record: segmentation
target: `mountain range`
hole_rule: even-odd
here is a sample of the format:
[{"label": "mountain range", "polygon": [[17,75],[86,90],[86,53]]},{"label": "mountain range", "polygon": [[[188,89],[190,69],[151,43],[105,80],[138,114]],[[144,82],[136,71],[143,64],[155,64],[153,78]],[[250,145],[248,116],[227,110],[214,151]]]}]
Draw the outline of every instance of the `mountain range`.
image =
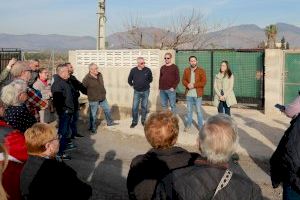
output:
[{"label": "mountain range", "polygon": [[[63,51],[81,49],[79,50],[92,49],[96,49],[96,40],[94,37],[86,36],[71,36],[54,34],[44,35],[34,34],[16,35],[0,33],[0,48],[20,48],[26,51],[33,51],[54,50]],[[245,24],[247,25],[232,26],[219,31],[207,33],[204,37],[211,38],[209,44],[204,48],[233,48],[237,49],[242,48],[257,48],[260,43],[266,40],[266,37],[263,29],[256,25],[252,24]],[[279,42],[283,36],[290,46],[290,48],[300,48],[300,27],[284,23],[277,23],[276,25],[278,29],[277,41]],[[128,42],[129,31],[119,32],[107,36],[108,49],[115,49],[134,48],[134,46]],[[146,27],[139,30],[143,33],[143,41],[150,42],[153,37],[153,34],[165,33],[167,31],[160,28],[152,27]],[[186,49],[190,48],[189,46],[185,46]]]}]

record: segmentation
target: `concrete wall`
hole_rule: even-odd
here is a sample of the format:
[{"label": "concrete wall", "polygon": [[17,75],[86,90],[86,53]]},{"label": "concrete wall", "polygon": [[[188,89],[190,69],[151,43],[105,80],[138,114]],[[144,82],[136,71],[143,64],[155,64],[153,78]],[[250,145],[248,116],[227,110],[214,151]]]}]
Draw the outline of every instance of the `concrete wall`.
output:
[{"label": "concrete wall", "polygon": [[265,89],[264,87],[265,93],[265,114],[268,115],[280,114],[281,112],[273,106],[276,104],[283,104],[283,89],[284,81],[283,77],[284,67],[284,51],[280,49],[266,49],[265,52],[265,76],[264,74],[265,82]]},{"label": "concrete wall", "polygon": [[[171,52],[173,56],[173,62],[175,62],[175,50],[147,50],[111,50],[89,51],[82,51],[78,50],[74,51],[69,51],[69,62],[71,62],[75,68],[75,72],[74,74],[80,81],[88,72],[88,65],[92,62],[96,63],[99,67],[100,72],[103,73],[104,82],[107,93],[107,99],[112,109],[115,119],[130,116],[133,97],[133,88],[128,85],[127,81],[129,73],[132,67],[136,66],[136,58],[140,56],[145,57],[146,66],[150,68],[153,74],[153,81],[151,84],[149,100],[149,111],[155,111],[161,109],[160,104],[158,84],[159,86],[159,76],[160,68],[164,63],[164,54],[167,52]],[[81,101],[86,100],[86,96],[82,95]]]}]

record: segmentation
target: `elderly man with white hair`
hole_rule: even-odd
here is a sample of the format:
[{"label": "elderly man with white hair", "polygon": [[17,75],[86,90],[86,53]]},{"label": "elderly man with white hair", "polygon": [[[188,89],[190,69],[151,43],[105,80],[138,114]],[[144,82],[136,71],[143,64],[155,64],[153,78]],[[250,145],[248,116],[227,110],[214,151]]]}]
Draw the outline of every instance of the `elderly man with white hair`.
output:
[{"label": "elderly man with white hair", "polygon": [[223,114],[218,114],[218,115],[210,117],[202,128],[199,135],[199,148],[201,156],[195,160],[194,165],[176,170],[164,178],[158,186],[155,199],[206,199],[222,200],[224,199],[237,200],[244,199],[242,200],[262,199],[261,189],[245,175],[241,174],[231,167],[230,160],[235,151],[236,146],[238,142],[237,128],[230,116]]},{"label": "elderly man with white hair", "polygon": [[104,112],[107,123],[107,126],[113,126],[118,124],[113,121],[113,120],[109,106],[108,102],[106,98],[106,90],[104,85],[103,76],[98,70],[98,66],[94,63],[89,64],[89,72],[84,78],[82,82],[85,87],[86,87],[88,99],[89,101],[89,130],[90,130],[92,134],[96,133],[96,117],[98,110],[99,106],[101,106]]}]

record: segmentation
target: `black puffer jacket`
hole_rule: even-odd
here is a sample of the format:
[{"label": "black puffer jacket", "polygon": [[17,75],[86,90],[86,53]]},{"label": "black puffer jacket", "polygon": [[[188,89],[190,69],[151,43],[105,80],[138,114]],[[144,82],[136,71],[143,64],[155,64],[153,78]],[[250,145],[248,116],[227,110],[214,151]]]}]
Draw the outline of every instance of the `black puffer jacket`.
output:
[{"label": "black puffer jacket", "polygon": [[73,113],[76,109],[76,102],[78,98],[77,96],[76,98],[76,92],[70,81],[71,80],[65,80],[58,76],[54,77],[54,82],[51,87],[51,91],[53,95],[53,101],[54,107],[55,107],[58,114],[59,115],[65,112],[68,113]]},{"label": "black puffer jacket", "polygon": [[270,160],[270,168],[272,184],[274,188],[278,187],[282,183],[286,183],[292,186],[293,189],[299,193],[300,193],[300,114],[292,120],[289,128],[285,132],[279,143],[277,148],[272,156]]},{"label": "black puffer jacket", "polygon": [[[175,200],[211,200],[218,185],[224,174],[226,170],[231,164],[221,165],[213,165],[204,160],[197,160],[195,161],[195,165],[180,169],[174,171],[163,179],[157,186],[156,195],[154,199]],[[238,168],[230,170],[234,173],[227,186],[220,190],[213,199],[216,200],[222,200],[226,199],[235,200],[263,200],[260,188],[246,176],[234,171]]]},{"label": "black puffer jacket", "polygon": [[183,149],[179,147],[173,147],[169,149],[152,149],[145,154],[144,155],[140,155],[134,158],[131,164],[129,172],[127,179],[127,187],[130,200],[131,199],[141,199],[145,200],[148,199],[152,199],[153,194],[155,190],[157,183],[164,177],[172,170],[191,165],[198,155],[194,153],[190,153]]}]

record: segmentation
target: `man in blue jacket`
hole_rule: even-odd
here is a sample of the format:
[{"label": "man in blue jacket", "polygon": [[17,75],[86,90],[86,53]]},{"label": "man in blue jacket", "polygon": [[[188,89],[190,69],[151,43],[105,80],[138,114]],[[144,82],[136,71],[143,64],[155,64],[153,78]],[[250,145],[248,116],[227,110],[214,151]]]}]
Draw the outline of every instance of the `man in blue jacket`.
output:
[{"label": "man in blue jacket", "polygon": [[140,100],[141,102],[141,106],[142,110],[141,117],[141,122],[143,126],[145,122],[148,109],[148,101],[150,85],[153,79],[151,70],[147,67],[145,67],[145,62],[143,57],[138,57],[137,60],[137,66],[131,69],[128,79],[128,84],[134,88],[134,96],[132,110],[132,123],[130,127],[130,128],[134,128],[137,125],[138,121],[138,115]]}]

